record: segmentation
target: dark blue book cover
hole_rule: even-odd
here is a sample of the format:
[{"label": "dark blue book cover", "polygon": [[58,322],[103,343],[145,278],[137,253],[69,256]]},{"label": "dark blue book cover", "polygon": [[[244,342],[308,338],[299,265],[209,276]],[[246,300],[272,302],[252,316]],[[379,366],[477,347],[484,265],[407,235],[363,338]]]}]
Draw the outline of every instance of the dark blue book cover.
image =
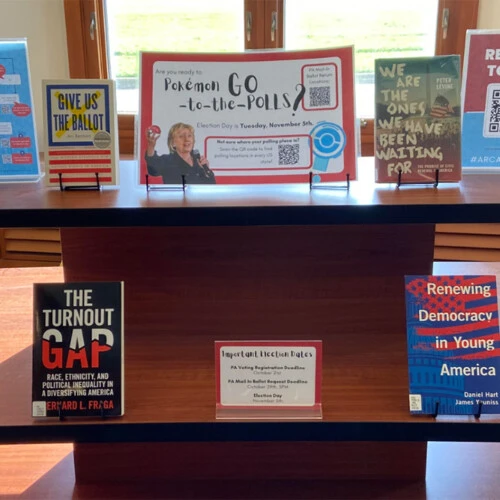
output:
[{"label": "dark blue book cover", "polygon": [[479,275],[475,276],[425,276],[405,276],[405,283],[409,377],[410,411],[415,414],[500,414],[500,344],[496,276]]}]

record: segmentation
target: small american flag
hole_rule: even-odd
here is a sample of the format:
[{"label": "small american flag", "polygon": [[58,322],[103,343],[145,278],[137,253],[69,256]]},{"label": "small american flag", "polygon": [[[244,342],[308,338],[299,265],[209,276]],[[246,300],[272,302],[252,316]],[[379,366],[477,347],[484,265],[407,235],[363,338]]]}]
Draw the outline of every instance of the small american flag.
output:
[{"label": "small american flag", "polygon": [[430,112],[430,116],[434,118],[444,118],[453,115],[454,111],[448,100],[443,95],[438,95],[434,101]]},{"label": "small american flag", "polygon": [[111,150],[97,150],[93,148],[76,150],[63,150],[54,148],[48,152],[48,167],[49,185],[55,185],[59,183],[59,174],[62,174],[64,184],[92,185],[96,184],[96,174],[98,174],[100,183],[105,184],[110,184],[114,183],[114,167],[112,163],[112,154]]}]

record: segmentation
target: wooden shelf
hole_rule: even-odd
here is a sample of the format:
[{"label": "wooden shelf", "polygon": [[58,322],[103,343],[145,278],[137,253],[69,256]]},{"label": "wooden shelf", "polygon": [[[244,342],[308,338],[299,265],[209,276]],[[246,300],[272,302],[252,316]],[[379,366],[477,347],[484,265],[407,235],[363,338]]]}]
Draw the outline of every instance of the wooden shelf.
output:
[{"label": "wooden shelf", "polygon": [[[0,443],[74,441],[77,482],[119,480],[125,477],[152,481],[175,476],[179,463],[187,479],[195,469],[204,478],[237,478],[257,472],[263,478],[378,478],[421,479],[425,474],[426,441],[493,441],[499,419],[435,419],[409,416],[404,287],[404,275],[432,273],[435,223],[500,223],[500,175],[466,175],[462,182],[437,187],[374,185],[372,159],[360,164],[360,181],[353,182],[350,190],[309,190],[308,185],[190,187],[183,192],[149,191],[135,184],[136,163],[122,162],[121,188],[92,192],[62,192],[34,184],[0,185],[0,215],[3,227],[60,227],[65,281],[125,281],[125,417],[109,420],[34,421],[30,416],[31,349],[28,343],[0,362]],[[215,421],[214,340],[323,340],[323,421]],[[0,271],[0,321],[10,321],[11,336],[31,334],[31,317],[24,324],[19,318],[30,315],[30,304],[16,310],[15,287],[3,289],[8,270]]]},{"label": "wooden shelf", "polygon": [[[127,299],[138,303],[127,308],[126,349],[126,412],[124,417],[115,419],[71,419],[61,422],[56,419],[35,420],[30,417],[31,385],[31,283],[36,282],[62,281],[62,268],[6,269],[0,271],[0,329],[3,333],[0,347],[4,357],[0,365],[0,379],[9,382],[0,384],[0,443],[72,441],[76,442],[219,441],[496,441],[491,425],[499,423],[498,419],[488,418],[478,422],[472,417],[449,418],[413,417],[408,412],[406,340],[404,329],[392,331],[387,315],[392,309],[384,305],[385,297],[376,298],[377,281],[366,267],[358,270],[363,279],[362,296],[372,296],[373,307],[365,314],[377,314],[366,324],[362,318],[355,319],[357,305],[348,305],[353,291],[344,279],[341,286],[321,291],[323,303],[313,304],[311,295],[304,305],[305,290],[284,291],[277,288],[258,291],[261,285],[242,282],[244,271],[232,273],[250,307],[260,303],[262,307],[253,322],[241,321],[238,331],[230,332],[225,324],[234,325],[238,311],[231,313],[238,296],[229,297],[225,291],[211,291],[200,281],[196,284],[198,291],[190,290],[189,297],[198,302],[204,321],[189,317],[189,300],[177,299],[168,323],[156,320],[155,311],[146,305],[150,297],[140,298],[127,287]],[[215,378],[213,340],[268,338],[324,338],[323,388],[324,416],[323,421],[216,421],[214,404]],[[496,273],[500,266],[489,263],[441,264],[436,269],[436,273]],[[281,316],[291,307],[303,311],[293,314],[294,329],[285,321],[286,331],[272,320],[271,311]],[[175,276],[171,274],[169,288],[163,288],[164,298],[172,297],[181,285],[182,270]],[[345,298],[329,315],[323,310],[330,300],[340,300]],[[335,335],[338,323],[350,323],[342,335]],[[139,321],[133,319],[137,310],[146,309],[146,315]],[[285,278],[275,269],[274,282],[280,282]],[[335,265],[321,266],[327,274],[333,272]],[[211,306],[207,309],[202,298],[207,295]],[[221,269],[220,283],[227,278]],[[255,297],[264,292],[264,302]],[[228,314],[219,317],[224,308]],[[222,302],[218,308],[212,302]],[[336,318],[341,310],[344,317]]]},{"label": "wooden shelf", "polygon": [[[334,338],[324,339],[323,399],[324,403],[324,417],[322,421],[216,421],[214,402],[215,384],[213,354],[213,340],[220,337],[214,335],[188,336],[183,345],[172,336],[162,334],[160,326],[153,331],[148,324],[146,335],[138,328],[127,330],[126,353],[126,414],[122,418],[106,419],[70,419],[60,422],[56,419],[35,420],[30,417],[31,385],[31,348],[27,348],[0,364],[0,378],[11,382],[0,385],[0,443],[71,441],[80,442],[217,441],[484,441],[497,441],[490,425],[500,421],[491,419],[478,423],[471,417],[461,417],[454,421],[440,416],[437,423],[430,417],[411,417],[408,412],[407,368],[404,331],[399,335],[384,335],[374,329],[362,334],[349,334],[349,342],[340,342]],[[363,345],[363,351],[359,352],[358,345]],[[236,334],[232,339],[244,337]]]},{"label": "wooden shelf", "polygon": [[351,182],[351,190],[309,190],[309,185],[199,186],[190,186],[185,193],[181,191],[146,191],[146,187],[137,185],[137,165],[135,161],[121,161],[121,182],[118,188],[105,188],[100,192],[61,192],[54,188],[48,189],[41,182],[29,184],[0,184],[0,218],[3,227],[105,227],[150,226],[191,226],[339,224],[436,223],[491,223],[500,221],[500,177],[496,174],[465,175],[461,183],[442,184],[438,187],[406,185],[398,189],[395,185],[379,185],[374,183],[373,158],[359,158],[359,181]]}]

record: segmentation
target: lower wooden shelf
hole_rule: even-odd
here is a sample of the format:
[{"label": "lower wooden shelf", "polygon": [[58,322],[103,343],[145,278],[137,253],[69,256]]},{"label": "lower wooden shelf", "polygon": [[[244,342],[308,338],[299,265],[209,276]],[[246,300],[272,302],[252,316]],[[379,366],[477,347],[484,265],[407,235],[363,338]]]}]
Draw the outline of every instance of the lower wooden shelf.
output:
[{"label": "lower wooden shelf", "polygon": [[[0,442],[75,441],[76,478],[81,482],[132,477],[155,480],[175,477],[180,467],[187,471],[205,471],[195,477],[237,477],[237,463],[245,472],[245,462],[264,477],[321,479],[387,477],[420,479],[424,478],[427,440],[492,441],[497,421],[437,421],[409,416],[403,275],[431,273],[434,229],[433,225],[394,225],[390,226],[203,228],[160,228],[66,229],[62,231],[65,279],[73,281],[124,280],[126,306],[125,375],[126,379],[125,416],[115,420],[34,421],[30,416],[31,382],[31,282],[61,280],[61,274],[33,276],[23,282],[20,269],[11,277],[8,270],[0,271],[2,341],[0,352],[11,352],[0,363],[0,398]],[[264,339],[323,339],[323,421],[264,422],[215,421],[214,340]],[[26,297],[18,305],[19,294]],[[159,463],[152,467],[153,456]]]}]

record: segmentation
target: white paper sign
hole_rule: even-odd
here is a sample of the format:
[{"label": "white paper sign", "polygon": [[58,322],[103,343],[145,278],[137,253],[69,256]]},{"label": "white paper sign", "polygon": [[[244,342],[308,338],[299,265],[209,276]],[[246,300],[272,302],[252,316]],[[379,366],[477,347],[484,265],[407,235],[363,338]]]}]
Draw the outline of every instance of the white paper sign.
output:
[{"label": "white paper sign", "polygon": [[223,407],[268,407],[274,409],[278,407],[313,407],[320,404],[322,345],[320,341],[288,342],[249,342],[216,342],[216,360],[218,385],[217,404]]},{"label": "white paper sign", "polygon": [[[140,122],[138,140],[140,183],[175,183],[175,171],[186,167],[178,157],[182,153],[190,166],[189,152],[195,160],[199,154],[211,171],[210,182],[204,181],[202,174],[185,182],[220,184],[248,184],[309,182],[310,173],[323,182],[345,181],[348,173],[352,181],[356,175],[356,153],[354,103],[353,47],[341,47],[309,51],[271,51],[236,54],[208,54],[143,52],[141,56]],[[172,141],[180,129],[189,131],[189,139],[183,148]]]}]

